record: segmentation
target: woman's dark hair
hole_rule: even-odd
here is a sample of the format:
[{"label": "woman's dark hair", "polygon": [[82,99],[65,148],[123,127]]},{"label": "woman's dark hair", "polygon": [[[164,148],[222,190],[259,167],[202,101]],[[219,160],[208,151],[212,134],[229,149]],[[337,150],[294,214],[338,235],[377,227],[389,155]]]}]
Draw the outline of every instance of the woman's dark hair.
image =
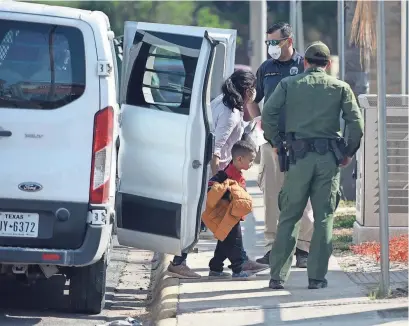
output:
[{"label": "woman's dark hair", "polygon": [[255,75],[251,72],[246,70],[237,70],[222,84],[223,99],[223,103],[232,110],[237,109],[243,112],[244,106],[244,101],[245,95],[247,90],[255,89],[256,85],[256,79]]}]

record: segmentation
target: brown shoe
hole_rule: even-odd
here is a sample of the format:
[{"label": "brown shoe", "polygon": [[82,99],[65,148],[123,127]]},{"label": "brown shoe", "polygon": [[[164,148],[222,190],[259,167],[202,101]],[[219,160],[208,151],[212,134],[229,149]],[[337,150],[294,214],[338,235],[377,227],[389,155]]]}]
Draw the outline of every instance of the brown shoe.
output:
[{"label": "brown shoe", "polygon": [[179,265],[174,265],[170,263],[167,270],[168,274],[169,275],[177,278],[184,279],[200,279],[201,277],[200,275],[194,272],[187,266],[183,264]]},{"label": "brown shoe", "polygon": [[247,260],[242,266],[242,270],[246,272],[250,272],[254,274],[265,270],[269,268],[269,265],[261,264],[255,261],[249,260]]},{"label": "brown shoe", "polygon": [[301,268],[307,268],[308,257],[300,256],[296,256],[296,267]]},{"label": "brown shoe", "polygon": [[308,252],[301,250],[297,248],[296,251],[295,256],[296,254],[296,267],[301,268],[307,268],[308,256]]},{"label": "brown shoe", "polygon": [[268,265],[269,265],[269,259],[271,250],[267,252],[263,257],[256,259],[256,262],[261,264]]}]

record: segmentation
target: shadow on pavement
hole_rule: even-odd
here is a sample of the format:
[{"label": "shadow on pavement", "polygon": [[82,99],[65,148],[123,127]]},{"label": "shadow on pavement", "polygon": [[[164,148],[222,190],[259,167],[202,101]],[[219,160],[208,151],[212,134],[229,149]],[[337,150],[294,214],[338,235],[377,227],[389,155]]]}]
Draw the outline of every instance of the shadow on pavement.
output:
[{"label": "shadow on pavement", "polygon": [[[36,283],[29,286],[17,281],[13,278],[3,279],[0,280],[0,326],[8,325],[12,326],[37,325],[51,326],[74,325],[80,326],[101,324],[107,321],[118,319],[123,319],[123,315],[117,313],[117,309],[133,311],[134,307],[142,304],[135,301],[129,302],[128,296],[139,294],[146,296],[147,290],[141,289],[124,289],[116,290],[120,274],[126,263],[126,257],[129,249],[125,247],[121,247],[115,244],[113,255],[107,276],[106,303],[104,311],[98,315],[91,315],[75,314],[70,311],[70,305],[68,293],[68,284],[64,276],[58,275],[54,276],[48,280],[38,280]],[[112,311],[107,318],[107,311]],[[114,305],[116,309],[112,309]]]},{"label": "shadow on pavement", "polygon": [[331,315],[324,317],[309,318],[297,320],[291,320],[285,321],[276,318],[277,312],[265,310],[264,313],[264,321],[260,323],[251,323],[244,326],[259,326],[272,325],[273,323],[278,321],[280,326],[283,325],[324,325],[339,326],[350,323],[355,320],[356,325],[363,326],[374,326],[389,325],[389,323],[402,321],[402,323],[393,323],[393,325],[405,325],[407,322],[407,313],[405,318],[392,318],[395,320],[387,319],[383,320],[382,313],[386,313],[391,309],[382,309],[377,311],[377,315],[381,317],[376,319],[376,312],[372,310],[352,313],[348,313],[337,315]]},{"label": "shadow on pavement", "polygon": [[[25,286],[15,281],[0,282],[0,326],[8,325],[12,326],[21,325],[62,325],[74,323],[80,326],[87,325],[95,325],[95,322],[101,323],[124,318],[122,314],[117,316],[111,313],[109,317],[102,315],[84,315],[71,313],[69,309],[69,300],[68,295],[63,293],[68,290],[68,285],[66,285],[65,278],[61,276],[51,280],[38,282],[34,285],[30,286]],[[124,310],[132,311],[135,307],[142,307],[146,305],[146,300],[135,301],[137,300],[129,301],[128,296],[137,294],[146,295],[148,290],[130,289],[115,291],[114,287],[107,287],[106,302],[105,308],[111,311]],[[46,317],[51,320],[48,322],[42,319]],[[83,320],[85,323],[78,323],[78,320]],[[52,321],[53,317],[57,319]],[[66,320],[63,322],[59,320]]]}]

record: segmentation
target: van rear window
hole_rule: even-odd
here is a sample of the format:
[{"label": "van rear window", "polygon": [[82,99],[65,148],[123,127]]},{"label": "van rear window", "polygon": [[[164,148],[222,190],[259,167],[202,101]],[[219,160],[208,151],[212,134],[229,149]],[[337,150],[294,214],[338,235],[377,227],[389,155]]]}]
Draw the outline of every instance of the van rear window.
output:
[{"label": "van rear window", "polygon": [[59,108],[78,99],[84,93],[86,76],[85,67],[85,56],[84,41],[82,33],[79,29],[72,27],[47,24],[8,20],[0,20],[0,108],[52,109]]}]

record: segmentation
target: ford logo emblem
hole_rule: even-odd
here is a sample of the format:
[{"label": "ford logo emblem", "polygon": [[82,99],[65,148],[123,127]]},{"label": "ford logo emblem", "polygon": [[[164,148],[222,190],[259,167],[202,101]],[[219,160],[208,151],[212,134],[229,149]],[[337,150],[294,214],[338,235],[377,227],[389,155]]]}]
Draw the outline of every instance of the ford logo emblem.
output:
[{"label": "ford logo emblem", "polygon": [[39,184],[34,182],[25,182],[20,184],[19,183],[18,188],[22,191],[31,192],[35,192],[39,191],[43,188],[42,185]]}]

